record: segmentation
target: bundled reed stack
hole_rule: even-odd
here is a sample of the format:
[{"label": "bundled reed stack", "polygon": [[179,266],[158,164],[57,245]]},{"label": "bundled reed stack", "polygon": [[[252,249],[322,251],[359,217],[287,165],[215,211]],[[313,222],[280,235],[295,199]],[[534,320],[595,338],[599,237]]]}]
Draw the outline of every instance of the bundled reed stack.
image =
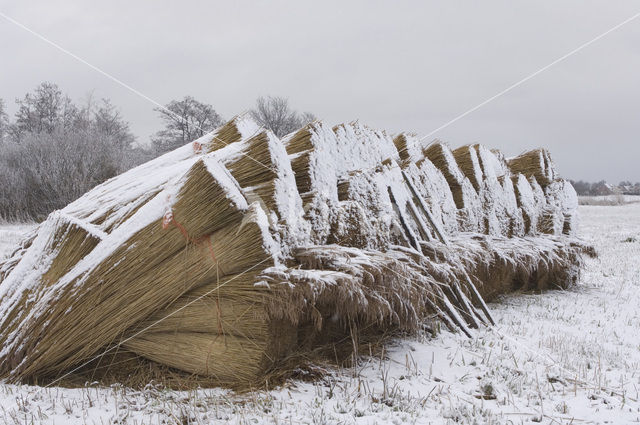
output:
[{"label": "bundled reed stack", "polygon": [[[346,359],[359,344],[396,330],[416,331],[427,317],[437,317],[446,326],[471,335],[472,329],[493,322],[483,299],[513,290],[569,285],[579,274],[581,245],[571,238],[576,193],[563,180],[544,181],[544,190],[536,180],[550,169],[548,154],[540,154],[546,171],[527,170],[510,174],[523,160],[506,163],[502,157],[477,144],[452,151],[440,142],[422,149],[414,136],[405,134],[393,138],[355,122],[331,128],[315,121],[281,140],[241,115],[204,137],[102,184],[47,219],[0,267],[0,378],[14,381],[52,379],[72,371],[82,377],[137,376],[152,370],[184,378],[193,385],[254,386],[317,355]],[[554,234],[540,237],[538,231]]]}]

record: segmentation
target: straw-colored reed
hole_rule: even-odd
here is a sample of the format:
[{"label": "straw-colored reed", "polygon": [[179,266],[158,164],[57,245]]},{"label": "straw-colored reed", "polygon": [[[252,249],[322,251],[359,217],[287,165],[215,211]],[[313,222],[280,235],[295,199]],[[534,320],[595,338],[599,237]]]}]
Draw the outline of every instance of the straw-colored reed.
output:
[{"label": "straw-colored reed", "polygon": [[535,177],[539,184],[543,187],[549,184],[555,179],[556,175],[553,163],[551,159],[550,155],[546,149],[534,149],[536,150],[529,151],[507,161],[509,168],[513,174],[521,173],[528,177]]},{"label": "straw-colored reed", "polygon": [[399,134],[392,140],[398,152],[401,161],[405,162],[410,159],[410,155],[407,144],[407,139],[405,134]]},{"label": "straw-colored reed", "polygon": [[126,342],[124,346],[138,354],[157,362],[182,370],[203,376],[210,376],[215,378],[219,385],[237,385],[241,382],[251,383],[257,381],[258,374],[264,367],[263,361],[266,353],[267,345],[265,341],[215,333],[195,332],[166,332],[144,334]]},{"label": "straw-colored reed", "polygon": [[470,181],[476,191],[480,191],[483,184],[483,172],[477,153],[476,146],[470,145],[466,145],[451,151],[461,171]]},{"label": "straw-colored reed", "polygon": [[244,188],[253,186],[270,181],[276,178],[277,174],[273,168],[273,160],[269,144],[269,137],[266,132],[262,132],[248,140],[246,149],[243,150],[243,155],[237,156],[235,160],[227,164],[228,169],[237,181],[240,186]]},{"label": "straw-colored reed", "polygon": [[226,123],[214,133],[214,136],[211,141],[209,145],[209,152],[212,152],[222,148],[230,144],[238,142],[242,139],[242,135],[239,131],[236,125],[236,117],[235,117]]},{"label": "straw-colored reed", "polygon": [[458,176],[457,170],[451,169],[456,165],[451,163],[447,157],[450,152],[449,148],[441,142],[437,142],[432,144],[423,150],[423,154],[442,172],[450,187],[456,207],[459,209],[465,209],[465,204],[462,186]]},{"label": "straw-colored reed", "polygon": [[311,141],[312,135],[311,130],[314,124],[309,124],[299,130],[285,142],[286,151],[288,155],[292,155],[313,149],[313,145]]},{"label": "straw-colored reed", "polygon": [[[14,376],[46,375],[70,367],[93,354],[107,343],[114,341],[128,328],[199,283],[214,276],[215,271],[206,244],[192,243],[222,227],[227,226],[211,238],[219,269],[232,271],[253,261],[252,256],[247,256],[244,248],[234,244],[228,250],[218,246],[223,240],[242,242],[240,236],[248,234],[263,236],[255,225],[245,225],[239,233],[227,225],[243,222],[247,219],[227,196],[226,188],[220,186],[200,160],[192,168],[174,206],[174,227],[163,228],[159,219],[135,234],[88,275],[80,277],[66,287],[52,299],[47,311],[23,327],[21,334],[25,342],[14,353],[13,361],[3,364],[2,375],[10,373]],[[82,284],[78,289],[74,283],[81,280]],[[203,258],[209,258],[209,263],[203,263]],[[256,257],[264,258],[264,251]],[[32,350],[37,342],[38,350]],[[11,369],[19,364],[24,366]]]}]

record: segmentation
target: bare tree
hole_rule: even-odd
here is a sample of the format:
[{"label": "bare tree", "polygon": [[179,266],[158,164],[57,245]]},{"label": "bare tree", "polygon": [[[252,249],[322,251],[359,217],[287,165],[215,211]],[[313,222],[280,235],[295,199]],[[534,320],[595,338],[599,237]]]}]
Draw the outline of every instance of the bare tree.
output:
[{"label": "bare tree", "polygon": [[271,130],[277,137],[282,137],[316,119],[314,115],[307,112],[300,114],[290,108],[286,98],[269,96],[267,97],[259,97],[256,102],[256,108],[250,111],[251,115],[256,121],[260,125]]},{"label": "bare tree", "polygon": [[158,154],[163,153],[176,148],[194,140],[200,137],[223,124],[223,118],[214,110],[213,106],[202,103],[190,96],[186,96],[183,100],[173,100],[166,105],[166,109],[160,108],[153,109],[158,112],[165,124],[165,128],[155,134],[152,138],[152,142]]},{"label": "bare tree", "polygon": [[19,141],[24,134],[29,133],[50,133],[59,128],[69,128],[73,125],[78,113],[78,109],[73,104],[68,96],[64,95],[56,84],[48,82],[43,82],[35,89],[33,93],[27,93],[23,99],[16,99],[18,109],[15,116],[15,121],[11,128],[11,134],[15,141]]}]

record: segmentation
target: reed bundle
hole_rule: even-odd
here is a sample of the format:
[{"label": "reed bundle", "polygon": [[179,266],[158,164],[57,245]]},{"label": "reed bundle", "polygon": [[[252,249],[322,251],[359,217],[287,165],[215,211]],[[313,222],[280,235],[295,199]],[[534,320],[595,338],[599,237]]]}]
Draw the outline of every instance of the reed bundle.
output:
[{"label": "reed bundle", "polygon": [[292,155],[310,150],[314,148],[314,147],[311,141],[312,134],[313,124],[309,124],[296,132],[289,138],[284,142],[286,149],[288,155]]},{"label": "reed bundle", "polygon": [[442,172],[449,185],[456,205],[458,209],[465,209],[465,204],[461,179],[461,175],[454,158],[449,148],[441,142],[437,142],[432,144],[423,150],[425,157]]},{"label": "reed bundle", "polygon": [[538,228],[540,232],[551,235],[561,233],[564,227],[564,217],[562,212],[552,206],[548,206],[543,209],[538,222]]},{"label": "reed bundle", "polygon": [[272,156],[269,144],[270,142],[269,137],[266,132],[262,132],[248,140],[246,149],[243,150],[243,155],[239,155],[236,159],[226,165],[240,186],[244,188],[258,185],[275,179],[277,175],[273,167],[274,160]]},{"label": "reed bundle", "polygon": [[232,276],[224,276],[219,280],[215,280],[190,291],[179,298],[167,308],[158,311],[137,325],[136,329],[148,329],[146,333],[167,332],[186,332],[223,333],[227,335],[265,339],[267,331],[263,297],[267,295],[267,290],[260,291],[249,288],[237,288]]},{"label": "reed bundle", "polygon": [[410,160],[410,155],[407,144],[407,139],[405,134],[398,134],[393,140],[394,145],[395,145],[399,155],[402,162]]},{"label": "reed bundle", "polygon": [[524,175],[518,174],[511,177],[516,198],[517,205],[522,214],[525,234],[535,234],[537,231],[539,212],[535,204],[535,199],[532,187]]},{"label": "reed bundle", "polygon": [[452,153],[462,173],[469,179],[475,190],[479,192],[482,187],[484,177],[480,162],[478,158],[476,146],[467,145],[456,149]]},{"label": "reed bundle", "polygon": [[291,166],[294,171],[297,189],[301,196],[308,199],[308,195],[312,189],[312,178],[310,172],[310,164],[312,151],[309,151],[297,154],[291,158]]},{"label": "reed bundle", "polygon": [[237,385],[241,383],[251,384],[257,382],[258,372],[264,368],[263,361],[267,346],[265,341],[215,333],[195,332],[167,332],[144,334],[126,342],[124,347],[138,354],[157,362],[202,376],[211,376],[221,385]]},{"label": "reed bundle", "polygon": [[230,144],[238,142],[242,139],[242,135],[238,129],[236,123],[237,117],[230,120],[217,130],[215,132],[209,145],[209,153],[220,149]]},{"label": "reed bundle", "polygon": [[27,236],[20,240],[17,247],[7,257],[0,261],[0,284],[14,269],[26,253],[28,249],[32,246],[33,242],[38,234],[36,228],[36,231],[30,232]]},{"label": "reed bundle", "polygon": [[188,229],[188,237],[195,238],[214,232],[243,218],[243,211],[237,206],[245,200],[237,200],[240,196],[238,188],[235,197],[229,195],[229,185],[220,184],[219,179],[223,179],[232,186],[237,186],[228,173],[220,164],[215,162],[207,164],[204,160],[199,160],[192,167],[186,175],[186,181],[180,190],[173,208],[173,216],[175,223],[179,223],[184,229]]},{"label": "reed bundle", "polygon": [[312,195],[309,193],[312,188],[312,178],[310,172],[310,163],[314,148],[312,140],[313,132],[312,134],[313,124],[309,124],[293,134],[289,139],[284,142],[287,153],[290,157],[291,167],[294,173],[297,189],[299,193],[302,197],[305,205],[311,201]]},{"label": "reed bundle", "polygon": [[[11,309],[0,319],[1,327],[7,331],[0,334],[0,345],[5,344],[12,333],[21,327],[21,322],[29,310],[33,306],[46,290],[52,286],[65,274],[97,245],[100,239],[95,235],[89,232],[78,223],[59,213],[49,218],[47,226],[51,228],[51,235],[46,241],[40,256],[36,261],[49,265],[43,272],[37,285],[23,290],[19,299],[15,300]],[[17,293],[5,293],[1,301],[8,301]],[[29,238],[23,243],[23,247],[28,247],[33,243],[33,239]]]},{"label": "reed bundle", "polygon": [[528,177],[535,177],[539,184],[544,187],[553,181],[556,177],[555,169],[549,153],[546,149],[534,149],[536,150],[529,151],[507,161],[509,168],[513,174],[521,173]]}]

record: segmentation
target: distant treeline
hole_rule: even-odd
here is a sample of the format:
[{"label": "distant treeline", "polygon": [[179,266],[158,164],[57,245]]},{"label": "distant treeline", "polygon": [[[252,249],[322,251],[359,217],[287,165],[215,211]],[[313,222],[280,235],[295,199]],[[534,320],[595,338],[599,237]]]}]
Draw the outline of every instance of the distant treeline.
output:
[{"label": "distant treeline", "polygon": [[[135,166],[192,141],[221,125],[225,121],[211,105],[200,102],[189,96],[169,102],[165,107],[155,109],[165,126],[152,136],[150,143],[138,143],[127,122],[116,107],[107,99],[96,100],[89,95],[82,103],[74,103],[56,84],[45,82],[20,99],[16,99],[17,110],[13,118],[7,115],[4,102],[0,98],[0,220],[43,220],[52,211],[63,207],[96,185]],[[301,114],[290,109],[286,99],[277,97],[262,97],[257,100],[255,109],[249,112],[257,122],[281,136],[316,118],[310,113]]]},{"label": "distant treeline", "polygon": [[612,185],[603,180],[598,182],[593,183],[582,181],[583,180],[575,181],[571,180],[571,182],[576,191],[579,196],[601,196],[617,194],[636,195],[640,195],[640,182],[633,183],[629,181],[623,181],[616,185]]}]

